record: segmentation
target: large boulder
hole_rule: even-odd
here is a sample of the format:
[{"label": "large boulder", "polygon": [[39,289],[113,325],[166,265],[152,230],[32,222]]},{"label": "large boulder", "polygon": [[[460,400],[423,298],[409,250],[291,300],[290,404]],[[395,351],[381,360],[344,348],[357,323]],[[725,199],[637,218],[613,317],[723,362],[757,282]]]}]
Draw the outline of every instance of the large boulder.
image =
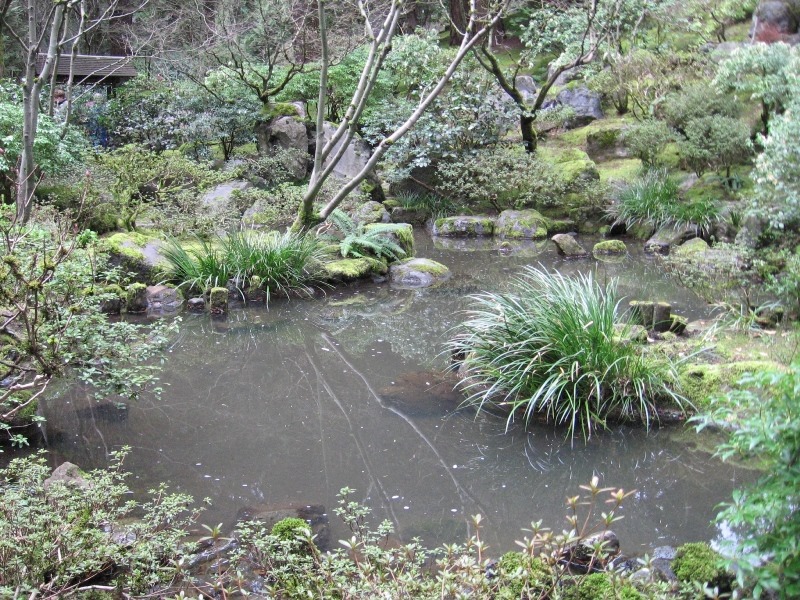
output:
[{"label": "large boulder", "polygon": [[623,142],[622,137],[623,128],[620,126],[610,126],[606,127],[599,127],[587,132],[586,137],[586,152],[593,161],[621,158],[627,158],[629,155],[628,151]]},{"label": "large boulder", "polygon": [[91,487],[91,483],[87,480],[79,467],[71,462],[65,462],[56,468],[48,478],[44,480],[43,485],[46,492],[52,486],[56,484],[73,487],[86,490]]},{"label": "large boulder", "polygon": [[564,89],[557,95],[556,100],[563,106],[574,109],[574,116],[565,124],[567,128],[574,128],[584,126],[595,120],[604,118],[603,114],[600,95],[590,90],[584,86],[576,86],[578,87]]},{"label": "large boulder", "polygon": [[292,116],[282,116],[274,119],[268,124],[266,144],[269,150],[279,149],[296,150],[298,155],[296,159],[289,165],[291,174],[295,179],[300,180],[305,177],[308,165],[307,157],[309,140],[306,126],[303,122]]},{"label": "large boulder", "polygon": [[500,213],[495,226],[495,235],[503,239],[541,239],[546,238],[548,234],[547,225],[547,219],[537,211],[532,209],[525,210],[507,210]]},{"label": "large boulder", "polygon": [[445,237],[489,237],[493,235],[495,231],[495,219],[487,216],[456,216],[437,219],[434,224],[433,229],[433,235]]},{"label": "large boulder", "polygon": [[779,0],[772,0],[768,1],[760,2],[756,10],[753,15],[753,27],[756,39],[771,37],[775,35],[790,35],[798,32],[798,12],[797,7],[790,2]]},{"label": "large boulder", "polygon": [[179,310],[183,302],[183,295],[179,290],[173,287],[159,284],[161,285],[148,286],[145,290],[146,294],[148,315],[162,315],[173,314]]},{"label": "large boulder", "polygon": [[[371,152],[369,145],[362,138],[354,137],[347,147],[343,155],[334,168],[333,174],[341,179],[352,179],[367,165]],[[336,125],[326,122],[323,127],[324,142],[327,143],[331,140],[337,129]],[[333,149],[325,162],[325,167],[329,164],[333,157],[338,153],[345,141],[342,138]]]},{"label": "large boulder", "polygon": [[412,258],[394,264],[389,267],[389,276],[392,283],[400,287],[407,288],[419,288],[428,287],[445,281],[451,277],[451,272],[445,265],[429,259],[423,258]]}]

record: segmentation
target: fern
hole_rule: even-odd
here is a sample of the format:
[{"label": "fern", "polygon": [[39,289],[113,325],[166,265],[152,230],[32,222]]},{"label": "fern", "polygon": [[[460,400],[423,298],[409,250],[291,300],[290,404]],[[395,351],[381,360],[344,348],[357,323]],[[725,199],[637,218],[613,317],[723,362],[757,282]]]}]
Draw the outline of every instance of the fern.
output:
[{"label": "fern", "polygon": [[342,257],[375,257],[380,258],[385,257],[393,261],[406,257],[406,253],[392,236],[398,232],[404,227],[399,224],[374,224],[368,230],[364,224],[355,222],[348,214],[336,208],[330,216],[331,223],[338,230],[342,237],[339,242],[339,249]]}]

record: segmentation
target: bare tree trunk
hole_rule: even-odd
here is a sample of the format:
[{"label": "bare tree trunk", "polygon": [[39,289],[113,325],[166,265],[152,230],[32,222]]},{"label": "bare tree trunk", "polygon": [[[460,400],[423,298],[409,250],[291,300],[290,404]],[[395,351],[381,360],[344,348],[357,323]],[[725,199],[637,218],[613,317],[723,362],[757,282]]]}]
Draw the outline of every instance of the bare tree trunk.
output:
[{"label": "bare tree trunk", "polygon": [[[393,132],[382,140],[373,151],[366,164],[356,176],[342,186],[318,214],[314,212],[314,204],[324,183],[328,179],[346,151],[355,134],[357,126],[391,45],[404,4],[399,0],[393,0],[383,22],[377,30],[373,29],[368,13],[363,4],[359,5],[368,35],[372,42],[362,73],[344,116],[333,136],[323,145],[323,116],[325,112],[327,65],[327,42],[323,40],[323,60],[318,101],[316,144],[313,169],[310,181],[292,228],[296,231],[305,231],[326,220],[348,194],[356,188],[374,169],[385,153],[414,126],[444,89],[463,60],[492,29],[500,18],[507,4],[503,3],[496,7],[496,13],[478,16],[475,0],[470,1],[469,20],[466,25],[457,51],[446,70],[434,87],[424,95],[411,115]],[[318,0],[320,8],[320,31],[325,32],[322,0]]]}]

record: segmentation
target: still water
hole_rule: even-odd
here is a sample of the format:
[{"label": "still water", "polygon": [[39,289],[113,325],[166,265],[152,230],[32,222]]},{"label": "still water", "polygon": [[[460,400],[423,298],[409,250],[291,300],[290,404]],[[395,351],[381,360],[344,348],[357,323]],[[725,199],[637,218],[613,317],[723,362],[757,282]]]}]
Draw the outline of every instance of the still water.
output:
[{"label": "still water", "polygon": [[[625,518],[614,526],[626,553],[641,554],[657,546],[718,537],[711,523],[717,504],[728,499],[733,488],[753,480],[756,474],[721,463],[710,456],[715,441],[681,426],[650,430],[618,428],[571,446],[562,432],[547,426],[506,428],[505,419],[458,409],[459,397],[442,373],[449,361],[441,352],[451,329],[459,323],[470,293],[502,289],[524,264],[540,264],[567,272],[594,269],[597,279],[619,278],[621,291],[633,298],[672,301],[674,311],[694,319],[705,315],[704,303],[662,276],[652,259],[635,254],[618,263],[561,260],[551,243],[522,245],[503,256],[491,243],[461,242],[444,246],[418,233],[416,255],[440,261],[451,268],[454,277],[440,287],[420,290],[395,289],[388,283],[371,283],[332,290],[312,300],[275,301],[268,307],[234,309],[224,322],[203,315],[186,315],[164,361],[162,398],[144,398],[121,410],[109,403],[96,404],[85,390],[74,389],[48,404],[47,436],[53,463],[69,460],[87,469],[105,464],[108,452],[124,444],[133,447],[125,466],[137,476],[129,482],[139,492],[166,480],[173,488],[213,502],[202,521],[232,526],[239,509],[253,504],[323,504],[330,513],[343,486],[357,489],[355,498],[373,508],[373,524],[388,518],[402,540],[420,536],[427,544],[460,541],[471,531],[470,515],[483,514],[484,538],[497,553],[512,549],[530,521],[541,519],[556,531],[566,527],[564,500],[597,473],[604,485],[637,490],[624,507]],[[346,537],[331,513],[334,540]]]}]

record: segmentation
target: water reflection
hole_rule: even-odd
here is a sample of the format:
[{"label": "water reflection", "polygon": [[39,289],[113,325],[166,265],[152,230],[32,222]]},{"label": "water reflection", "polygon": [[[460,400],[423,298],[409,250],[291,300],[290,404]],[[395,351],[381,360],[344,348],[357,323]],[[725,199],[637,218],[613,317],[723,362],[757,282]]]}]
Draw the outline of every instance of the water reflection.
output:
[{"label": "water reflection", "polygon": [[565,526],[564,498],[597,473],[606,485],[638,490],[624,508],[625,519],[616,526],[626,552],[644,551],[661,544],[713,537],[710,521],[716,504],[728,498],[733,486],[754,476],[711,459],[712,441],[677,428],[652,431],[617,429],[573,446],[549,426],[506,429],[505,419],[458,408],[459,398],[443,371],[448,361],[440,350],[473,292],[502,288],[523,264],[540,263],[567,271],[595,268],[598,278],[624,277],[621,286],[627,294],[672,301],[678,312],[694,318],[706,310],[700,301],[677,289],[643,257],[630,257],[622,264],[564,261],[547,244],[532,258],[524,252],[500,255],[493,246],[468,252],[437,247],[427,236],[418,237],[418,254],[448,264],[455,276],[441,287],[424,290],[394,290],[387,284],[371,284],[332,291],[322,298],[233,311],[225,321],[214,321],[203,315],[188,315],[166,358],[162,381],[166,389],[161,399],[145,398],[120,410],[112,403],[94,404],[87,392],[78,387],[49,402],[48,431],[54,461],[69,460],[87,468],[105,463],[109,451],[125,443],[134,448],[126,466],[137,474],[136,489],[144,490],[160,481],[214,503],[205,521],[230,523],[243,505],[296,502],[334,507],[338,490],[345,485],[358,489],[358,497],[375,509],[375,521],[390,519],[403,540],[420,535],[428,544],[459,540],[471,529],[470,515],[480,512],[486,520],[485,540],[499,551],[512,548],[523,526],[538,518],[557,530]]}]

